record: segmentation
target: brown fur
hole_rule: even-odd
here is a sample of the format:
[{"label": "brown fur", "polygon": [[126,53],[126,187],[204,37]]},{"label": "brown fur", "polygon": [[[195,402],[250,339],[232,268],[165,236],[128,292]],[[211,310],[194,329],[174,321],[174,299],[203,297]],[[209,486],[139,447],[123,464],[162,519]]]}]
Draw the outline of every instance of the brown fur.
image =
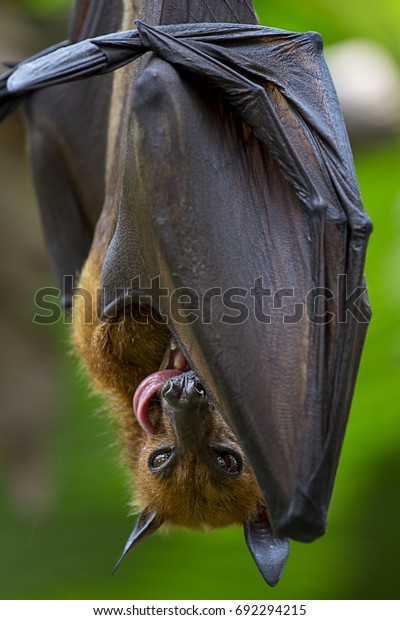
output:
[{"label": "brown fur", "polygon": [[100,287],[101,262],[94,247],[81,275],[79,288],[88,293],[74,297],[73,318],[73,344],[90,375],[95,389],[106,396],[110,403],[110,409],[120,426],[123,442],[126,446],[126,456],[129,464],[135,462],[136,446],[143,432],[134,418],[132,400],[135,389],[146,376],[158,370],[170,338],[167,328],[150,320],[148,324],[138,324],[131,313],[127,313],[125,320],[117,323],[100,322],[98,318],[98,298]]}]

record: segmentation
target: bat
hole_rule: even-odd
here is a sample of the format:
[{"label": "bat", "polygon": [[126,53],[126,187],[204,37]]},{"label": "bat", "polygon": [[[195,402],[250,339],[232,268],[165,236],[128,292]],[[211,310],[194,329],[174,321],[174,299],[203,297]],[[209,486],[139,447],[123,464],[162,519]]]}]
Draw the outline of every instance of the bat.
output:
[{"label": "bat", "polygon": [[[127,465],[132,472],[141,513],[120,559],[165,523],[200,529],[242,523],[247,545],[266,582],[277,584],[289,554],[289,539],[309,542],[324,534],[330,500],[364,340],[371,315],[363,271],[371,223],[362,205],[346,130],[318,34],[288,32],[258,25],[251,2],[155,1],[134,9],[129,1],[96,2],[89,0],[76,3],[69,41],[11,69],[0,78],[0,119],[22,101],[27,123],[33,169],[46,238],[67,306],[73,304],[73,341],[98,390],[106,394],[118,424]],[[72,278],[79,272],[78,287]]]}]

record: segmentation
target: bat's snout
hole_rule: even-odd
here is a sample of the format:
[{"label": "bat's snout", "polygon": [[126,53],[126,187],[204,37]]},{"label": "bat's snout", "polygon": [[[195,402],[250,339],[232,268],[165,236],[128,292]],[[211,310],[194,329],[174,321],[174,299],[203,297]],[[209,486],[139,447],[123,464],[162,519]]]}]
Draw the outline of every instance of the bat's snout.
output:
[{"label": "bat's snout", "polygon": [[206,401],[206,394],[204,389],[195,372],[194,371],[190,371],[178,376],[172,378],[165,383],[161,391],[161,397],[170,404],[172,408],[183,408],[200,406]]},{"label": "bat's snout", "polygon": [[161,389],[161,402],[163,411],[170,419],[175,429],[177,441],[183,448],[197,451],[199,447],[202,443],[201,438],[206,434],[210,419],[209,412],[209,402],[205,391],[195,372],[189,371],[168,380]]}]

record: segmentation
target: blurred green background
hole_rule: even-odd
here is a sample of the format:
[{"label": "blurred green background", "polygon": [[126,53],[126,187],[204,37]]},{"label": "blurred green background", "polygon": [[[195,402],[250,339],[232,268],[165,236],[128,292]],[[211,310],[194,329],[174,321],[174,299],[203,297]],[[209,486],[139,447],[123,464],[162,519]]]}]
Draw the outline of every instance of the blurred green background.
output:
[{"label": "blurred green background", "polygon": [[[23,150],[23,134],[18,114],[0,126],[1,245],[2,345],[1,359],[2,399],[0,422],[0,596],[4,599],[353,599],[399,598],[400,516],[400,396],[400,264],[400,153],[398,132],[382,139],[354,144],[354,154],[363,200],[376,228],[370,242],[366,272],[374,314],[365,349],[330,511],[327,536],[309,545],[294,543],[281,583],[274,590],[266,586],[251,559],[239,528],[204,534],[180,531],[155,536],[130,555],[114,577],[110,572],[134,523],[127,515],[130,495],[118,458],[113,430],[103,415],[96,413],[100,403],[90,396],[87,384],[68,352],[68,326],[32,327],[34,289],[52,282],[39,233],[28,169]],[[366,4],[360,0],[327,2],[323,0],[260,0],[255,2],[261,23],[290,30],[316,30],[322,33],[326,45],[351,37],[367,38],[381,42],[400,63],[400,6],[397,0]],[[65,37],[68,0],[3,0],[0,9],[0,50],[21,58]]]}]

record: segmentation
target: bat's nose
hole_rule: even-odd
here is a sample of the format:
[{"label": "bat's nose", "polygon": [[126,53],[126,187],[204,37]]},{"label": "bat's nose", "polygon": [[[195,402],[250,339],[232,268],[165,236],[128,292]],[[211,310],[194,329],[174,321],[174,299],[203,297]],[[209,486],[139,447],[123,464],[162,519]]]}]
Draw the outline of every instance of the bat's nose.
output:
[{"label": "bat's nose", "polygon": [[161,399],[163,412],[169,417],[172,422],[175,429],[177,445],[183,450],[198,451],[202,444],[201,440],[207,430],[210,419],[208,402],[205,390],[194,371],[190,371],[172,378],[166,382],[161,390]]},{"label": "bat's nose", "polygon": [[206,397],[205,391],[195,372],[194,371],[190,371],[178,376],[172,378],[165,383],[161,391],[161,396],[172,406],[180,405],[183,406],[192,406],[201,405],[204,401]]}]

